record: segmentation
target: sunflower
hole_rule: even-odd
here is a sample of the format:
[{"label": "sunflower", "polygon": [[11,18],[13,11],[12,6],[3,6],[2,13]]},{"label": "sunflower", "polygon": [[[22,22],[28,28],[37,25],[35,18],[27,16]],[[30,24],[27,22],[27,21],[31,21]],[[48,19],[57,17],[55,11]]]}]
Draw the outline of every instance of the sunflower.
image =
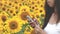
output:
[{"label": "sunflower", "polygon": [[[44,16],[42,16],[44,18],[45,17],[45,11],[44,8],[40,8],[39,12],[44,15]],[[41,16],[41,15],[40,16]]]},{"label": "sunflower", "polygon": [[20,10],[21,5],[20,7],[20,4],[22,3],[17,3],[19,4],[14,4],[14,11],[13,9],[14,13],[18,14]]},{"label": "sunflower", "polygon": [[14,17],[10,19],[5,22],[6,23],[6,27],[8,32],[15,33],[19,32],[22,28],[21,29],[22,25],[22,24],[18,18]]},{"label": "sunflower", "polygon": [[38,10],[34,10],[35,17],[40,18],[41,14],[44,14],[45,16],[45,12],[44,8],[38,8]]},{"label": "sunflower", "polygon": [[2,20],[2,22],[5,22],[8,18],[9,15],[5,12],[4,11],[0,13],[0,20]]},{"label": "sunflower", "polygon": [[5,31],[7,30],[3,30],[3,33],[1,34],[10,34],[12,33]]},{"label": "sunflower", "polygon": [[8,9],[9,8],[10,8],[14,6],[14,3],[8,0],[4,2],[8,4],[6,4]]},{"label": "sunflower", "polygon": [[3,5],[3,4],[0,0],[0,9]]},{"label": "sunflower", "polygon": [[26,29],[24,32],[24,34],[32,34],[30,33],[34,30],[33,29],[30,25],[29,28],[27,26]]},{"label": "sunflower", "polygon": [[8,9],[7,8],[7,13],[10,14],[8,15],[12,17],[16,15],[15,10],[15,8],[13,7]]},{"label": "sunflower", "polygon": [[[19,14],[19,16],[17,16],[20,19],[20,21],[23,21],[24,23],[23,24],[27,23],[27,18],[26,18],[27,14],[30,15],[26,12],[21,13],[21,15]],[[25,13],[25,14],[24,14]]]},{"label": "sunflower", "polygon": [[20,7],[20,11],[30,11],[30,8],[27,6],[25,5]]},{"label": "sunflower", "polygon": [[34,11],[34,14],[36,18],[39,18],[41,14],[39,11]]},{"label": "sunflower", "polygon": [[26,1],[29,5],[33,5],[36,4],[36,1],[34,0],[28,0]]},{"label": "sunflower", "polygon": [[32,12],[31,14],[30,9],[28,6],[23,6],[19,8],[21,9],[20,10],[17,17],[22,20],[22,21],[27,22],[27,18],[26,17],[27,15],[31,17],[33,16],[31,16]]},{"label": "sunflower", "polygon": [[41,7],[37,4],[32,5],[28,6],[34,11],[32,12],[39,10],[40,8]]}]

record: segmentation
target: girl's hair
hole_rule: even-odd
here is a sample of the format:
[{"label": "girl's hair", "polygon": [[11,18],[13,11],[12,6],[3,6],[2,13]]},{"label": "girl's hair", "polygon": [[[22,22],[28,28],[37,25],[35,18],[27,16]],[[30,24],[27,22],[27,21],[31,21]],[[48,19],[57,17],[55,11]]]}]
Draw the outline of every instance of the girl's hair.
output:
[{"label": "girl's hair", "polygon": [[56,6],[57,10],[57,14],[58,16],[57,23],[60,19],[60,0],[55,0],[55,7],[51,8],[53,7],[51,7],[47,4],[47,0],[46,0],[45,5],[45,13],[46,13],[45,17],[44,24],[42,28],[44,29],[49,21],[49,20],[51,16],[53,12],[54,14],[54,9]]}]

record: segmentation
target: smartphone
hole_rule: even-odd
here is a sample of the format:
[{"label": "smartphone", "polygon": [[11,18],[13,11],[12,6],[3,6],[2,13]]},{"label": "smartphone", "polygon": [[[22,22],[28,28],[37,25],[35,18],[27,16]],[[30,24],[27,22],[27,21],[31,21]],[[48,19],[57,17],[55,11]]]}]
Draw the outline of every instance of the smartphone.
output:
[{"label": "smartphone", "polygon": [[[32,23],[34,22],[35,24],[35,22],[31,17],[27,15],[28,22],[29,20],[31,24]],[[38,23],[36,22],[37,25],[39,25],[39,21]],[[36,19],[36,21],[37,21],[37,20]]]},{"label": "smartphone", "polygon": [[27,16],[28,21],[33,22],[34,22],[32,18],[31,17],[27,15],[26,18]]},{"label": "smartphone", "polygon": [[27,15],[27,18],[30,24],[34,29],[35,27],[36,26],[32,23],[34,22],[32,18],[31,17]]}]

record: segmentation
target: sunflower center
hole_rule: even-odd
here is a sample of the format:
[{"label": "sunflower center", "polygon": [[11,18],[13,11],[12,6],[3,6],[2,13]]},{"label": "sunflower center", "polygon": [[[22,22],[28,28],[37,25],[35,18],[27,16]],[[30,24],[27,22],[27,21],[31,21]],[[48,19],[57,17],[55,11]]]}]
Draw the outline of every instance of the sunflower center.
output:
[{"label": "sunflower center", "polygon": [[11,29],[15,29],[19,26],[18,25],[16,21],[12,21],[12,23],[11,21],[9,25]]},{"label": "sunflower center", "polygon": [[37,18],[39,18],[39,15],[36,15]]},{"label": "sunflower center", "polygon": [[30,14],[27,12],[22,12],[21,15],[20,15],[22,20],[27,20],[26,16]]},{"label": "sunflower center", "polygon": [[7,16],[3,16],[1,17],[3,22],[5,22],[7,18],[5,17]]}]

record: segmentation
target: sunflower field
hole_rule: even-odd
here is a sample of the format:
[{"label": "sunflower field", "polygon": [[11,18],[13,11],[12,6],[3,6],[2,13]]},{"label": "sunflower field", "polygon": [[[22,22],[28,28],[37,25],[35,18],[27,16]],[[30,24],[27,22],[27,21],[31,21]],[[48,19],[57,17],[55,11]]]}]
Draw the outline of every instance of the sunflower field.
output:
[{"label": "sunflower field", "polygon": [[32,34],[32,32],[34,29],[30,26],[28,21],[26,17],[28,15],[32,18],[36,18],[37,19],[39,23],[41,28],[42,28],[42,27],[44,20],[45,12],[44,8],[45,0],[0,0],[0,34]]}]

